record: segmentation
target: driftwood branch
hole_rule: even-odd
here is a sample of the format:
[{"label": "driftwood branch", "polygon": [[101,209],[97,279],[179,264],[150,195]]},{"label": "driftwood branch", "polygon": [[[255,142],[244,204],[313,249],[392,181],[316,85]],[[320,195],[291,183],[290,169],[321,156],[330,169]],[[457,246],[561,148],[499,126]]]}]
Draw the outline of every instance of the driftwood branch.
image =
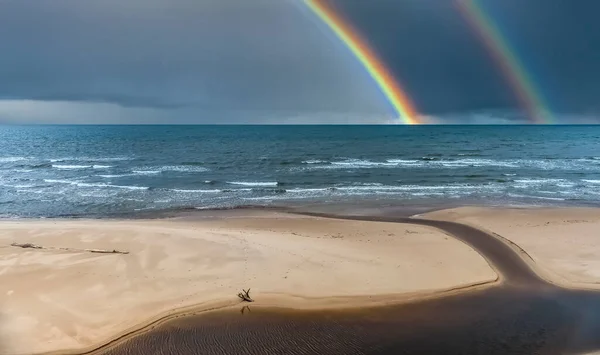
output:
[{"label": "driftwood branch", "polygon": [[113,250],[94,249],[84,249],[84,251],[94,253],[114,254],[129,254],[129,252],[127,251],[121,251],[113,249]]},{"label": "driftwood branch", "polygon": [[244,301],[247,302],[254,302],[254,300],[250,297],[249,292],[250,294],[250,288],[247,290],[242,290],[243,292],[238,293],[238,297]]},{"label": "driftwood branch", "polygon": [[40,249],[44,249],[41,246],[30,243],[12,243],[11,246],[25,248]]},{"label": "driftwood branch", "polygon": [[45,247],[38,245],[30,243],[15,243],[10,244],[14,247],[27,248],[35,249],[54,250],[60,250],[76,252],[88,252],[92,253],[115,254],[129,254],[129,251],[121,251],[113,249],[114,250],[94,249],[80,249],[72,248],[58,247],[60,248],[54,247]]}]

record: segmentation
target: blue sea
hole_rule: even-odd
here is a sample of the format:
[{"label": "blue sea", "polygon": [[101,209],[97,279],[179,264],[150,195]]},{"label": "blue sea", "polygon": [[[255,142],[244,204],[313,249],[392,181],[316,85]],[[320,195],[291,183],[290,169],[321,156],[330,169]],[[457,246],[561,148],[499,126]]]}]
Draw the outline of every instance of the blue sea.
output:
[{"label": "blue sea", "polygon": [[194,208],[203,209],[252,205],[292,205],[300,203],[360,203],[364,201],[401,204],[572,205],[600,205],[600,126],[1,126],[0,131],[0,217],[116,216],[130,213]]}]

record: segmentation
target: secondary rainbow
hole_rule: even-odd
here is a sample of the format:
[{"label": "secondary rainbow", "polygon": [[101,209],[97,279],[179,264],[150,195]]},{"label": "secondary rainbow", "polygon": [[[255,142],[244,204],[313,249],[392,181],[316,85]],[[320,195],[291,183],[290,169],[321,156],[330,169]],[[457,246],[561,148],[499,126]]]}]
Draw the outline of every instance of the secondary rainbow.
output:
[{"label": "secondary rainbow", "polygon": [[410,124],[419,124],[418,115],[411,101],[394,77],[362,38],[328,5],[322,0],[303,0],[306,4],[335,34],[355,56],[374,80],[387,98],[399,117],[403,123]]},{"label": "secondary rainbow", "polygon": [[487,15],[483,8],[478,4],[478,0],[456,0],[459,9],[463,16],[479,36],[487,48],[493,58],[504,74],[515,93],[521,105],[524,109],[533,123],[540,123],[545,124],[554,123],[555,121],[549,108],[525,67],[498,28],[491,17]]}]

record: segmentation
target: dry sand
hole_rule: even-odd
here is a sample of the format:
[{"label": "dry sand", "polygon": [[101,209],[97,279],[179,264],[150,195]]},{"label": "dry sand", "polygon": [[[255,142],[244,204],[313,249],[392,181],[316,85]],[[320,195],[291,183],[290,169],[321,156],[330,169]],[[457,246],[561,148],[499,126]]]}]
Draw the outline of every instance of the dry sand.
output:
[{"label": "dry sand", "polygon": [[[434,229],[407,224],[348,221],[269,213],[252,213],[246,217],[238,213],[225,218],[190,220],[143,220],[120,221],[90,220],[2,221],[0,232],[0,342],[2,353],[24,354],[89,348],[100,344],[151,319],[164,316],[190,306],[206,309],[238,304],[237,292],[250,286],[257,304],[293,307],[331,307],[397,301],[405,297],[492,281],[498,278],[484,259],[470,247]],[[95,254],[83,249],[116,249],[130,254]],[[35,244],[51,249],[24,249],[9,245],[14,242]]]},{"label": "dry sand", "polygon": [[550,281],[568,287],[600,288],[600,209],[596,208],[495,208],[463,207],[424,214],[420,217],[433,219],[454,221],[471,225],[484,230],[495,233],[515,243],[527,253],[533,260],[536,271]]}]

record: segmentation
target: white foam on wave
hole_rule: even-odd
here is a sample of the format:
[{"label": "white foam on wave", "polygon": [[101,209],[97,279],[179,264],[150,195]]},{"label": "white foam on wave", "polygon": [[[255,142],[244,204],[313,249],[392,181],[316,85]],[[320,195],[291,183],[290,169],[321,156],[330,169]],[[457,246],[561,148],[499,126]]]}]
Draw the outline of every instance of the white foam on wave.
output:
[{"label": "white foam on wave", "polygon": [[389,160],[385,160],[389,163],[401,165],[424,165],[424,163],[425,162],[416,160],[400,159],[387,159]]},{"label": "white foam on wave", "polygon": [[304,169],[353,169],[376,168],[412,168],[416,167],[425,168],[452,168],[475,167],[501,167],[516,168],[520,167],[521,162],[513,160],[507,160],[475,159],[469,158],[453,160],[421,159],[394,159],[396,158],[383,161],[376,161],[356,159],[348,159],[341,161],[335,161],[330,163],[324,164],[315,163],[310,166],[304,167]]},{"label": "white foam on wave", "polygon": [[492,189],[498,187],[492,184],[488,185],[455,184],[457,185],[410,185],[388,186],[390,185],[382,186],[357,186],[335,187],[334,190],[347,191],[380,191],[384,192],[389,191],[428,191],[435,190],[433,191],[445,190],[449,191],[466,190],[473,190]]},{"label": "white foam on wave", "polygon": [[542,178],[538,179],[517,179],[513,181],[520,184],[538,185],[543,184],[550,184],[563,183],[567,181],[563,179],[550,178],[544,179],[545,178]]},{"label": "white foam on wave", "polygon": [[23,157],[0,157],[0,163],[18,162],[19,161],[27,160],[27,158]]},{"label": "white foam on wave", "polygon": [[600,184],[600,180],[592,179],[582,179],[581,181],[593,184]]},{"label": "white foam on wave", "polygon": [[338,161],[319,163],[315,160],[310,164],[301,168],[296,167],[291,169],[309,170],[324,169],[355,169],[378,168],[430,168],[434,169],[447,168],[491,167],[504,168],[533,168],[543,170],[552,170],[556,169],[563,170],[598,170],[598,164],[589,164],[593,160],[587,159],[508,159],[500,160],[480,158],[471,158],[467,157],[458,159],[444,159],[440,160],[436,159],[401,159],[391,158],[384,161],[378,161],[355,159],[349,159]]},{"label": "white foam on wave", "polygon": [[132,170],[133,175],[134,174],[143,175],[152,175],[159,174],[162,172],[159,170]]},{"label": "white foam on wave", "polygon": [[276,182],[242,182],[235,181],[233,182],[227,182],[228,184],[235,185],[247,186],[266,187],[275,187],[279,184]]},{"label": "white foam on wave", "polygon": [[25,189],[34,188],[38,186],[34,184],[18,184],[16,185],[12,185],[12,187],[21,189]]},{"label": "white foam on wave", "polygon": [[523,195],[510,193],[507,195],[511,197],[524,198],[534,199],[545,200],[560,201],[564,201],[567,199],[563,198],[553,197],[535,196],[529,195]]},{"label": "white foam on wave", "polygon": [[505,161],[485,159],[460,159],[456,160],[449,160],[431,161],[427,162],[432,165],[436,165],[439,164],[445,167],[506,167],[510,167],[514,168],[519,167],[519,163],[512,161]]},{"label": "white foam on wave", "polygon": [[48,159],[51,163],[58,162],[72,162],[70,161],[77,162],[104,162],[123,161],[132,160],[132,157],[66,157],[62,158],[56,158]]},{"label": "white foam on wave", "polygon": [[71,170],[88,169],[92,167],[93,166],[87,165],[63,165],[53,164],[52,167],[57,169],[66,170]]},{"label": "white foam on wave", "polygon": [[66,184],[81,187],[93,187],[110,188],[114,188],[134,190],[148,190],[148,187],[134,186],[118,185],[114,185],[102,183],[89,183],[78,181],[67,180],[53,179],[44,179],[44,182],[50,183],[61,184]]},{"label": "white foam on wave", "polygon": [[57,169],[64,170],[72,170],[91,169],[89,168],[96,169],[108,169],[112,167],[113,166],[105,165],[71,165],[53,164],[52,167]]},{"label": "white foam on wave", "polygon": [[379,194],[409,193],[412,195],[418,194],[427,195],[433,195],[443,194],[447,192],[456,193],[461,191],[486,190],[495,189],[498,187],[494,184],[486,185],[475,185],[461,184],[459,185],[401,185],[395,186],[387,185],[341,186],[318,188],[300,188],[288,189],[287,192],[293,194],[317,194],[321,193],[334,194],[338,193],[357,194],[370,194],[368,193]]},{"label": "white foam on wave", "polygon": [[204,172],[209,171],[209,169],[204,167],[196,166],[164,166],[159,169],[160,170],[165,172],[169,171],[176,172]]},{"label": "white foam on wave", "polygon": [[220,190],[215,190],[193,189],[172,189],[170,190],[175,192],[182,193],[219,193],[222,191]]},{"label": "white foam on wave", "polygon": [[159,174],[163,172],[187,172],[191,173],[196,172],[205,172],[210,170],[204,167],[196,166],[192,166],[177,165],[173,166],[166,166],[154,167],[140,168],[131,171],[135,174],[146,175],[150,175]]},{"label": "white foam on wave", "polygon": [[354,159],[346,159],[348,160],[331,162],[331,164],[335,166],[352,167],[367,167],[388,166],[392,166],[396,164],[397,163],[385,162],[377,162],[368,160]]},{"label": "white foam on wave", "polygon": [[123,177],[132,176],[132,174],[99,174],[101,175],[96,175],[96,176],[104,178],[118,178]]},{"label": "white foam on wave", "polygon": [[302,161],[303,164],[319,164],[328,163],[328,161],[320,160],[316,160],[316,159],[314,160],[310,160]]}]

